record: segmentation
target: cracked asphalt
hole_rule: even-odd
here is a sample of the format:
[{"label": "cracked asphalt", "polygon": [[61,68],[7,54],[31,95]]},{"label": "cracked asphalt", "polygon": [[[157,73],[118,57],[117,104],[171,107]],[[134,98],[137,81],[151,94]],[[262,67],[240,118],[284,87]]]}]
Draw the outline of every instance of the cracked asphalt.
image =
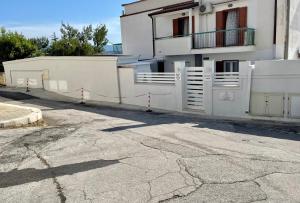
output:
[{"label": "cracked asphalt", "polygon": [[82,106],[75,104],[30,98],[13,100],[7,95],[5,99],[0,97],[0,102],[24,104],[42,109],[45,122],[44,126],[33,126],[25,128],[0,130],[0,202],[137,202],[245,202],[300,202],[300,127],[282,124],[257,122],[210,120],[194,116],[163,113],[147,113],[140,111],[132,111],[106,107]]}]

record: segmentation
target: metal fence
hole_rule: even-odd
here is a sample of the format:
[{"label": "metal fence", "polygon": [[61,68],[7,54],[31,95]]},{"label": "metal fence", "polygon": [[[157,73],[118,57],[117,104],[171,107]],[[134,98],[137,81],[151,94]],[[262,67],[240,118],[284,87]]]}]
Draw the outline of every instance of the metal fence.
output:
[{"label": "metal fence", "polygon": [[255,29],[247,28],[237,28],[239,29],[235,29],[223,30],[206,32],[193,34],[193,48],[195,49],[212,48],[221,47],[240,46],[244,46],[255,45]]},{"label": "metal fence", "polygon": [[240,84],[240,79],[239,72],[219,72],[214,74],[214,86],[239,86]]},{"label": "metal fence", "polygon": [[136,83],[150,83],[167,84],[175,84],[176,78],[176,73],[157,73],[151,72],[147,73],[143,72],[145,73],[136,73]]}]

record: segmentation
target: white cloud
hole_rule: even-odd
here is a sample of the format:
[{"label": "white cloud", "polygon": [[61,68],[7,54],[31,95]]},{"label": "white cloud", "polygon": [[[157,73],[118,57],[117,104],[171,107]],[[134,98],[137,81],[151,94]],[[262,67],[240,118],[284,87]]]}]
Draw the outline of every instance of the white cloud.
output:
[{"label": "white cloud", "polygon": [[[54,31],[58,37],[60,32],[59,30],[61,25],[60,23],[38,24],[20,24],[15,22],[13,23],[8,23],[0,24],[0,26],[4,26],[7,30],[20,32],[21,33],[27,37],[31,38],[32,37],[37,37],[44,36],[49,38],[53,35]],[[98,23],[88,23],[90,22],[84,23],[74,23],[70,22],[69,24],[79,29],[80,29],[84,26],[91,24],[92,24],[94,28],[95,26],[100,24],[104,24],[107,26],[108,30],[108,37],[109,41],[113,43],[117,43],[121,42],[120,20],[119,18],[111,18]]]}]

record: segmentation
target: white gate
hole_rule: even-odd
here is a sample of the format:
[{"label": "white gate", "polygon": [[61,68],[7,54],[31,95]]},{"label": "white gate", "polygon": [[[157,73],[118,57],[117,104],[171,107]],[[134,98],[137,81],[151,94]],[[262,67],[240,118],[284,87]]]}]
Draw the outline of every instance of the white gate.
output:
[{"label": "white gate", "polygon": [[195,110],[204,110],[204,68],[202,67],[186,67],[186,105],[188,109]]}]

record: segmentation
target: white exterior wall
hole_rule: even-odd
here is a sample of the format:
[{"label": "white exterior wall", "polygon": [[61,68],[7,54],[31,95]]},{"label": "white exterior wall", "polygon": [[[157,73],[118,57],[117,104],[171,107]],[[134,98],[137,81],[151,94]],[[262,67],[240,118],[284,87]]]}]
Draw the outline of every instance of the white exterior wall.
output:
[{"label": "white exterior wall", "polygon": [[[182,106],[181,102],[182,96],[178,90],[179,86],[170,84],[154,84],[135,83],[135,73],[134,69],[130,68],[119,68],[122,103],[124,104],[135,105],[144,107],[148,107],[148,93],[151,93],[151,108],[155,108],[160,109],[174,111],[181,111]],[[181,85],[181,80],[180,83]]]},{"label": "white exterior wall", "polygon": [[[211,84],[206,82],[205,91],[211,93],[212,97],[206,98],[206,109],[211,111],[211,115],[215,116],[230,117],[243,118],[247,116],[246,112],[249,111],[249,105],[250,93],[249,91],[251,83],[248,82],[251,77],[251,71],[250,71],[252,67],[249,66],[249,61],[244,63],[240,64],[240,70],[239,75],[240,81],[239,86],[234,87],[226,86],[215,86],[212,78]],[[215,63],[210,63],[213,64]]]},{"label": "white exterior wall", "polygon": [[[241,7],[248,7],[248,27],[256,29],[255,38],[255,46],[228,47],[220,48],[198,49],[192,49],[191,44],[191,37],[175,38],[156,40],[156,56],[161,57],[167,55],[179,55],[202,54],[206,57],[208,57],[212,60],[218,60],[218,58],[222,58],[225,54],[229,59],[248,60],[261,60],[274,59],[275,54],[274,51],[273,37],[274,33],[274,14],[275,7],[274,0],[264,0],[262,3],[261,0],[240,0],[235,2],[229,2],[234,5],[230,8],[229,8],[227,3],[219,4],[214,5],[214,9],[213,13],[205,15],[199,15],[198,8],[193,9],[193,16],[195,16],[195,32],[198,33],[216,30],[216,12],[228,9]],[[188,17],[186,9],[184,11],[165,14],[162,14],[156,17],[156,36],[161,37],[172,36],[172,20],[181,16],[177,13],[185,13]],[[214,3],[225,2],[220,0],[218,1],[207,0],[206,2],[212,2]]]},{"label": "white exterior wall", "polygon": [[146,0],[135,3],[124,5],[124,14],[121,18],[121,26],[122,40],[123,54],[128,55],[132,55],[137,56],[141,59],[149,59],[153,58],[153,38],[152,21],[148,14],[154,12],[155,10],[165,6],[174,4],[179,3],[185,2],[188,0]]},{"label": "white exterior wall", "polygon": [[[206,93],[205,100],[205,110],[206,114],[216,116],[254,119],[277,120],[285,121],[296,120],[300,118],[300,104],[296,103],[300,100],[300,60],[291,60],[287,61],[281,60],[270,60],[268,61],[256,61],[254,65],[250,65],[250,62],[241,62],[239,75],[240,79],[240,85],[235,87],[215,86],[213,80],[205,80],[204,87]],[[274,102],[266,104],[265,99],[260,101],[255,98],[255,104],[257,109],[251,109],[252,103],[251,98],[258,95],[270,95],[272,98],[270,102]],[[213,67],[213,61],[203,63],[206,68]],[[256,115],[253,111],[257,112],[261,108],[261,116]],[[272,115],[272,111],[283,115]],[[266,113],[264,108],[268,108]],[[211,91],[212,96],[209,95]],[[295,103],[291,104],[293,100]]]},{"label": "white exterior wall", "polygon": [[185,2],[189,0],[146,0],[144,1],[140,1],[136,3],[129,4],[125,4],[124,7],[124,11],[126,15],[129,15],[135,13],[141,12],[147,10],[152,10],[170,5]]},{"label": "white exterior wall", "polygon": [[291,60],[287,61],[283,60],[278,61],[257,61],[255,64],[255,68],[253,72],[253,80],[252,91],[255,92],[284,93],[300,93],[300,60]]},{"label": "white exterior wall", "polygon": [[298,54],[300,50],[300,1],[298,0],[291,0],[290,22],[289,41],[289,59],[300,59],[300,58],[298,55]]},{"label": "white exterior wall", "polygon": [[290,8],[290,25],[287,25],[287,18],[286,20],[287,12],[287,1],[285,0],[278,0],[277,11],[277,26],[276,47],[276,59],[280,59],[284,58],[285,47],[286,33],[286,27],[289,26],[289,38],[288,59],[294,60],[292,59],[299,59],[298,53],[300,46],[300,1],[298,0],[290,0],[291,3]]},{"label": "white exterior wall", "polygon": [[[25,87],[27,78],[33,81],[37,81],[36,85],[30,85],[30,88],[44,88],[46,90],[56,92],[63,95],[76,98],[81,98],[81,88],[85,88],[84,96],[87,100],[119,102],[118,95],[119,97],[117,74],[117,57],[38,57],[40,58],[27,59],[8,62],[4,63],[6,76],[7,86],[20,86]],[[24,84],[18,84],[18,80],[23,80]],[[98,96],[100,95],[104,95],[108,97]]]},{"label": "white exterior wall", "polygon": [[186,66],[189,67],[194,67],[195,65],[195,55],[178,55],[176,56],[166,56],[165,59],[165,72],[175,72],[175,62],[178,61],[185,61]]},{"label": "white exterior wall", "polygon": [[149,59],[153,58],[153,42],[152,21],[147,12],[135,15],[123,17],[121,17],[121,26],[122,40],[123,54],[127,55],[131,55],[139,57],[139,59]]}]

